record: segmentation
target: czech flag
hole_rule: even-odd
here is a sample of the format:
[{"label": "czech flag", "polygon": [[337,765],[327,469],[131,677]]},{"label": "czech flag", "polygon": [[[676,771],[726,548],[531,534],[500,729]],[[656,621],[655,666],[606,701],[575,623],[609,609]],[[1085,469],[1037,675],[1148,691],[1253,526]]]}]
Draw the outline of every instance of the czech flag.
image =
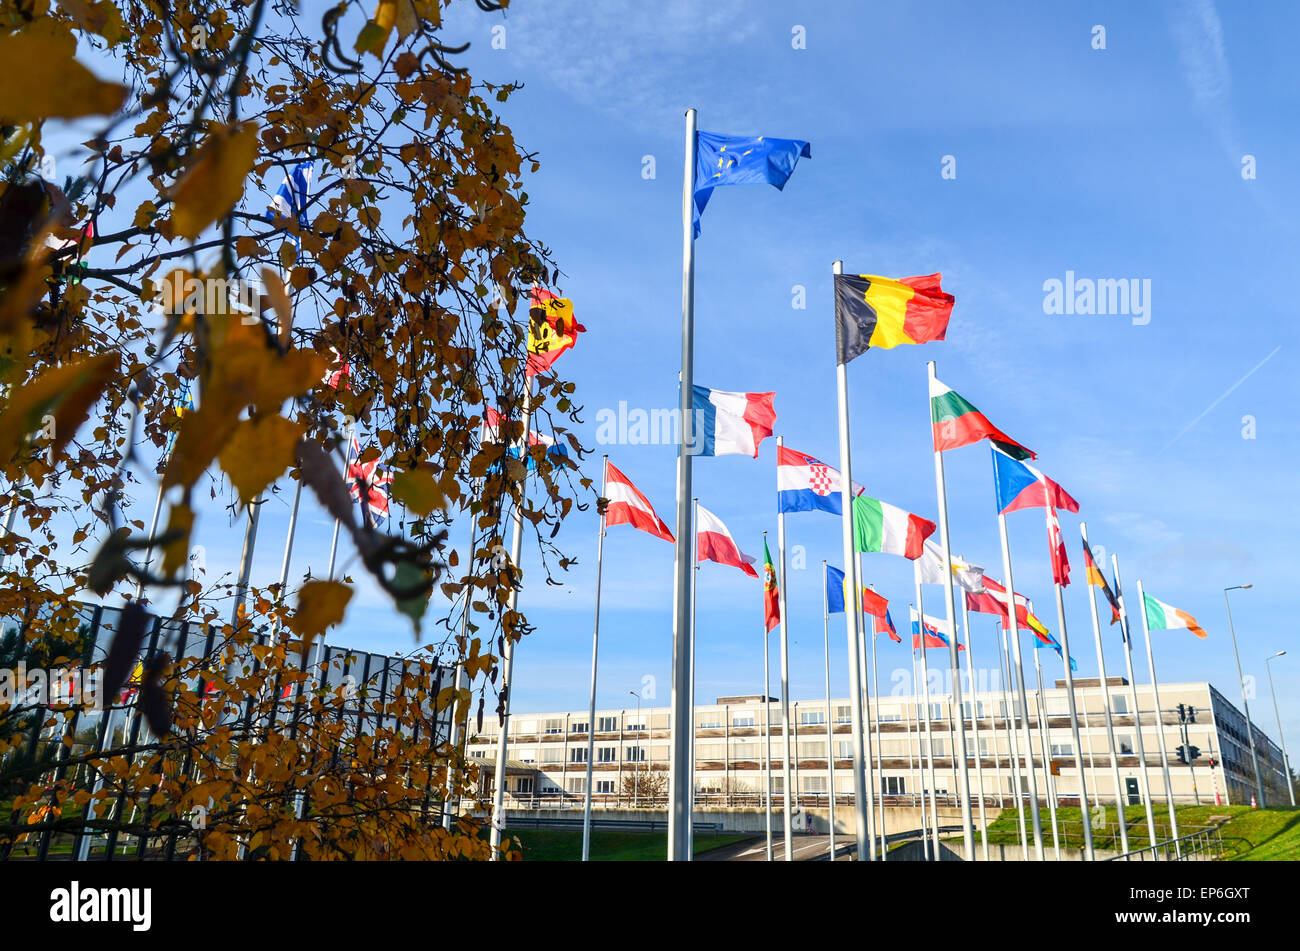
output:
[{"label": "czech flag", "polygon": [[992,450],[997,498],[1000,514],[1033,507],[1045,507],[1075,513],[1079,512],[1079,505],[1061,486],[1048,478],[1038,470],[995,449]]}]

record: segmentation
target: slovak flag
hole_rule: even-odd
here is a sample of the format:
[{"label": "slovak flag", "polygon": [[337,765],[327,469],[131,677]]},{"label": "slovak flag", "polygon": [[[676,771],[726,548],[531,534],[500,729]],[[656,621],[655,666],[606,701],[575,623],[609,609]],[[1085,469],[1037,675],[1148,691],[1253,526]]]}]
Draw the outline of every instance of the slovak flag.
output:
[{"label": "slovak flag", "polygon": [[757,458],[759,445],[763,439],[772,435],[777,415],[774,409],[774,392],[752,393],[720,391],[697,385],[693,388],[692,455],[715,456],[729,454],[742,454]]},{"label": "slovak flag", "polygon": [[745,554],[740,550],[723,522],[702,506],[697,506],[697,561],[702,562],[706,560],[739,568],[746,574],[757,579],[759,576],[754,566],[757,560],[754,556]]},{"label": "slovak flag", "polygon": [[[950,642],[948,638],[948,626],[945,620],[926,615],[924,619],[924,648],[950,647]],[[914,607],[910,609],[912,632],[912,645],[913,649],[921,647],[921,619]],[[958,650],[965,650],[965,645],[958,644]]]},{"label": "slovak flag", "polygon": [[1042,472],[1017,460],[993,447],[992,452],[994,465],[997,499],[1000,514],[1009,512],[1034,507],[1044,507],[1078,513],[1079,505],[1061,486],[1045,476]]},{"label": "slovak flag", "polygon": [[[798,512],[820,510],[836,515],[842,515],[842,481],[838,470],[805,453],[782,446],[777,451],[778,512]],[[865,488],[854,481],[853,496],[864,494]]]},{"label": "slovak flag", "polygon": [[346,476],[349,483],[349,491],[353,501],[360,501],[362,497],[362,487],[365,487],[365,501],[369,508],[372,523],[376,527],[380,527],[388,516],[389,510],[389,498],[386,486],[394,480],[391,471],[380,466],[377,458],[368,462],[361,462],[359,441],[354,434],[350,448]]},{"label": "slovak flag", "polygon": [[606,485],[605,492],[608,502],[605,512],[606,525],[627,524],[669,542],[675,542],[675,537],[666,524],[660,519],[647,499],[620,470],[606,460]]}]

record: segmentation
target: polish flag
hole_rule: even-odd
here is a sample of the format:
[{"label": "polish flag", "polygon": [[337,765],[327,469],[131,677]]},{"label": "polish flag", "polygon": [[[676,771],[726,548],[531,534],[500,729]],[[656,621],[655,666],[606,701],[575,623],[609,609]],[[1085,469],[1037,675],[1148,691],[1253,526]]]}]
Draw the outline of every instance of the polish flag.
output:
[{"label": "polish flag", "polygon": [[647,499],[614,465],[606,462],[606,495],[608,503],[605,513],[606,525],[626,524],[670,542],[675,542],[675,537],[665,523],[660,519]]},{"label": "polish flag", "polygon": [[697,561],[701,562],[707,560],[739,568],[748,575],[757,579],[758,574],[754,566],[757,560],[754,556],[745,554],[740,550],[723,522],[702,506],[697,506]]}]

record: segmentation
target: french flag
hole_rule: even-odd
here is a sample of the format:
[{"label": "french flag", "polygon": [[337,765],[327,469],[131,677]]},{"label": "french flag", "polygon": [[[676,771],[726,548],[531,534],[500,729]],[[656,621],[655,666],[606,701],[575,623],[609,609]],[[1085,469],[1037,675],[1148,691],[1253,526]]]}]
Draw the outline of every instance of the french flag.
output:
[{"label": "french flag", "polygon": [[1079,512],[1079,504],[1058,484],[1048,478],[1038,470],[1019,461],[997,450],[992,449],[997,497],[1000,513],[1036,507],[1046,507],[1075,513]]},{"label": "french flag", "polygon": [[757,458],[759,445],[764,438],[771,436],[777,416],[774,409],[774,392],[752,393],[720,391],[697,385],[693,387],[694,455],[711,456],[730,454],[742,454]]},{"label": "french flag", "polygon": [[754,566],[756,562],[755,556],[745,554],[740,550],[723,522],[716,516],[703,507],[697,505],[697,561],[702,562],[707,560],[739,568],[746,574],[757,579],[758,575]]},{"label": "french flag", "polygon": [[[798,512],[820,510],[836,515],[842,515],[842,481],[838,470],[805,453],[780,445],[777,458],[778,512]],[[860,495],[865,491],[864,487],[854,482],[853,495]]]}]

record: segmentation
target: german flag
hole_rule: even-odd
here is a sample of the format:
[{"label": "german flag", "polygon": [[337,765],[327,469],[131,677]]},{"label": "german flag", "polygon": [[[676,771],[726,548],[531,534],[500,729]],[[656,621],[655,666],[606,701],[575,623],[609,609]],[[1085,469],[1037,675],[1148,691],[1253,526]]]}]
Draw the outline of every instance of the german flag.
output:
[{"label": "german flag", "polygon": [[577,321],[574,315],[573,303],[570,299],[560,298],[545,289],[533,288],[531,292],[527,371],[529,377],[549,369],[563,353],[574,346],[579,333],[584,332],[586,328]]},{"label": "german flag", "polygon": [[838,362],[844,365],[871,347],[888,349],[905,344],[917,344],[944,339],[955,297],[942,291],[940,272],[926,276],[892,279],[869,275],[836,275],[834,279]]},{"label": "german flag", "polygon": [[1087,584],[1100,588],[1111,608],[1112,612],[1111,624],[1117,623],[1120,619],[1119,603],[1102,572],[1096,564],[1086,539],[1082,539],[1082,543],[1085,560],[1085,567]]}]

